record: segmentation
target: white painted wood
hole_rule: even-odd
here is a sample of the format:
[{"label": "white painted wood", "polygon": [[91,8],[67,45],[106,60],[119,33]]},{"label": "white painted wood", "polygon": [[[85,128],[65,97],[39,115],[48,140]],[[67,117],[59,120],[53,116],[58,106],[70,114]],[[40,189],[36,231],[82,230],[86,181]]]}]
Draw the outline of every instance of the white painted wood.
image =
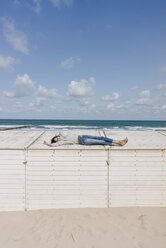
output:
[{"label": "white painted wood", "polygon": [[42,133],[41,131],[25,131],[21,130],[23,131],[0,131],[0,141],[1,139],[0,145],[0,149],[7,149],[5,150],[12,149],[24,149],[22,148],[26,147]]},{"label": "white painted wood", "polygon": [[[145,150],[152,149],[165,149],[166,147],[166,136],[154,131],[110,131],[106,130],[105,133],[107,137],[115,139],[122,139],[126,137],[127,136],[129,140],[129,142],[124,146],[126,147],[118,147],[118,151],[119,150],[130,149],[132,150],[137,149]],[[117,148],[117,147],[112,147],[112,150],[116,150]]]},{"label": "white painted wood", "polygon": [[4,150],[4,151],[0,150],[0,210],[24,210],[25,193],[24,186],[24,164],[23,166],[24,158],[24,151],[22,150],[11,150],[13,151],[8,150]]},{"label": "white painted wood", "polygon": [[166,174],[166,166],[165,153],[161,150],[136,150],[130,151],[130,156],[127,156],[129,151],[123,151],[119,150],[114,153],[114,151],[110,151],[110,176],[109,180],[110,184],[110,197],[109,201],[111,206],[149,206],[148,204],[156,206],[166,205],[166,192],[165,188]]},{"label": "white painted wood", "polygon": [[[63,208],[102,207],[145,206],[166,206],[166,136],[157,132],[128,132],[129,142],[125,147],[108,147],[98,146],[92,147],[77,145],[54,148],[47,147],[43,145],[43,140],[51,138],[56,133],[53,131],[47,131],[41,135],[41,132],[36,131],[32,132],[26,131],[2,131],[0,134],[1,141],[0,148],[0,211],[26,210],[52,208]],[[105,131],[106,135],[118,139],[127,135],[123,132],[109,132]],[[92,130],[94,132],[88,131],[88,134],[97,135],[103,135],[101,131]],[[87,134],[85,130],[77,130],[78,134]],[[10,145],[7,140],[11,140]]]},{"label": "white painted wood", "polygon": [[[59,150],[47,151],[41,155],[41,152],[32,150],[34,151],[29,151],[30,158],[28,158],[28,169],[27,180],[28,184],[27,188],[28,192],[28,209],[36,209],[36,205],[40,202],[40,209],[49,203],[52,207],[57,208],[67,206],[78,207],[86,205],[88,207],[96,206],[97,207],[106,207],[106,201],[107,189],[106,185],[107,181],[106,161],[107,152],[104,150],[99,151],[97,155],[94,151],[84,150],[65,150]],[[48,159],[47,154],[52,158]],[[38,183],[42,181],[42,184]]]}]

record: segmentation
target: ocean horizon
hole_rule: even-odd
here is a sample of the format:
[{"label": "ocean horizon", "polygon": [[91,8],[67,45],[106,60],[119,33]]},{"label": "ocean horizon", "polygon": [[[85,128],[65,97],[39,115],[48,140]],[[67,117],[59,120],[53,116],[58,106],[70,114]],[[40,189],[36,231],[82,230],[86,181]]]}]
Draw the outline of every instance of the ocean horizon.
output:
[{"label": "ocean horizon", "polygon": [[166,121],[148,120],[70,120],[60,119],[56,120],[50,119],[0,119],[0,130],[12,129],[12,130],[16,129],[27,130],[56,130],[60,129],[64,130],[79,129],[95,129],[112,130],[141,131],[166,131]]}]

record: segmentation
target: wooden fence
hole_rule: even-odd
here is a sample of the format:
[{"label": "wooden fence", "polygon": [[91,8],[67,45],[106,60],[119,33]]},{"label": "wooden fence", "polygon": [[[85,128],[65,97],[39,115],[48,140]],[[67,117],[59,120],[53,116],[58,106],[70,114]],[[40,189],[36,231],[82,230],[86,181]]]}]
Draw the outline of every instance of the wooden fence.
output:
[{"label": "wooden fence", "polygon": [[89,207],[102,208],[131,206],[166,206],[166,149],[112,149],[108,148],[96,149],[64,149],[0,149],[0,210],[3,211],[60,208],[84,208]]}]

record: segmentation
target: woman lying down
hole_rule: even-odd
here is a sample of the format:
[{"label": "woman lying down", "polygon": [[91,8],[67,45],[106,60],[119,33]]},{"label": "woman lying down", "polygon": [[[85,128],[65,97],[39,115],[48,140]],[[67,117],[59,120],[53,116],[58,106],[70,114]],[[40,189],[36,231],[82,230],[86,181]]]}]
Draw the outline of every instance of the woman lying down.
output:
[{"label": "woman lying down", "polygon": [[97,145],[114,146],[123,146],[128,142],[128,138],[126,137],[125,139],[121,140],[117,140],[109,138],[102,136],[83,135],[78,135],[69,133],[60,132],[59,135],[54,136],[49,143],[45,141],[44,142],[45,145],[52,147],[57,147],[63,145],[71,145],[75,144],[86,145]]}]

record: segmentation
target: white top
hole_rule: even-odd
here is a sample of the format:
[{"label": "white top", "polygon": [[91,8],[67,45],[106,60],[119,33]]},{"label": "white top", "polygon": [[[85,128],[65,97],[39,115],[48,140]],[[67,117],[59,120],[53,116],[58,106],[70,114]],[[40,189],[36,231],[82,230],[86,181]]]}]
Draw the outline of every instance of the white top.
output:
[{"label": "white top", "polygon": [[78,134],[72,133],[67,132],[69,131],[65,132],[61,131],[62,132],[58,132],[60,133],[56,135],[59,135],[61,138],[61,140],[55,143],[51,144],[54,148],[55,147],[63,145],[74,144],[78,144]]}]

